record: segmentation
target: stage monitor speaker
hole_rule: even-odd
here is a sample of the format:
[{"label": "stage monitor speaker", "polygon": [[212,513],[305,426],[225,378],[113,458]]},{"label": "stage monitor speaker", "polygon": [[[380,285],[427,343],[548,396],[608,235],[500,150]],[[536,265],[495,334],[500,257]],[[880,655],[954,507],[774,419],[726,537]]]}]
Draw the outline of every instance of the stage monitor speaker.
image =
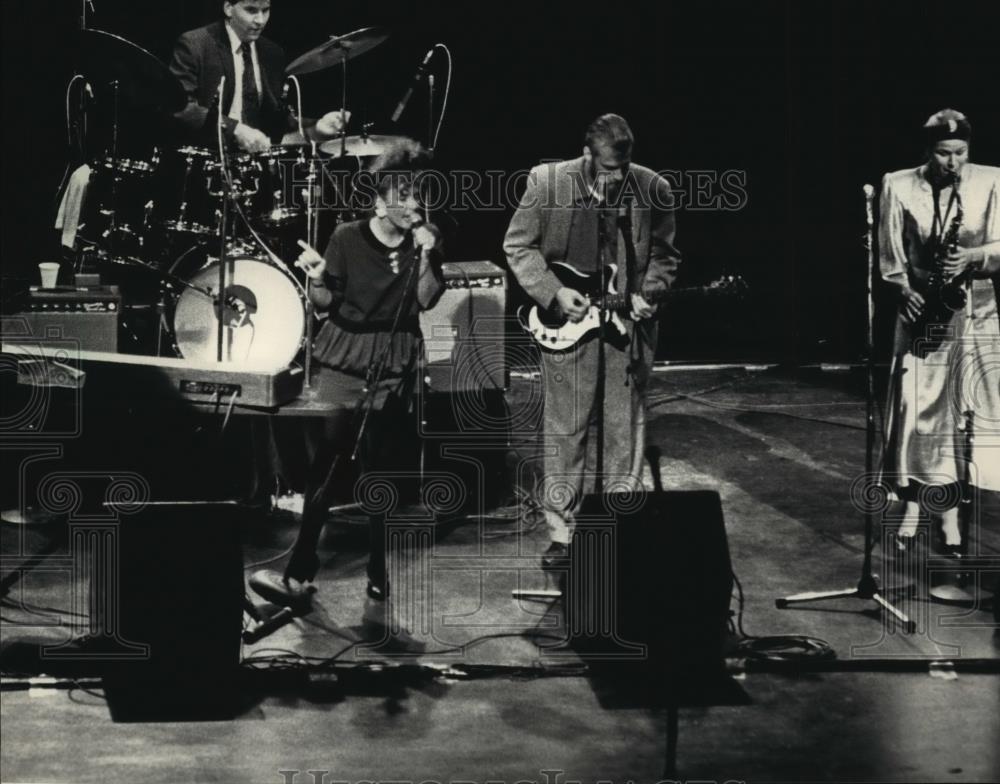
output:
[{"label": "stage monitor speaker", "polygon": [[207,504],[194,506],[167,506],[150,508],[133,516],[123,516],[118,531],[119,559],[119,633],[126,641],[149,645],[149,658],[110,663],[103,679],[113,721],[191,721],[232,719],[238,711],[240,692],[239,674],[244,590],[238,514],[235,506]]},{"label": "stage monitor speaker", "polygon": [[724,679],[724,648],[727,636],[733,578],[720,498],[717,492],[705,491],[616,493],[586,496],[576,520],[569,572],[565,583],[567,624],[574,648],[604,672],[635,673],[637,664],[643,679],[664,679],[673,688],[697,690]]},{"label": "stage monitor speaker", "polygon": [[427,361],[425,375],[433,392],[474,392],[491,389],[505,389],[510,385],[505,356],[505,338],[506,276],[504,270],[489,261],[473,261],[443,264],[445,291],[433,308],[421,314],[420,321]]}]

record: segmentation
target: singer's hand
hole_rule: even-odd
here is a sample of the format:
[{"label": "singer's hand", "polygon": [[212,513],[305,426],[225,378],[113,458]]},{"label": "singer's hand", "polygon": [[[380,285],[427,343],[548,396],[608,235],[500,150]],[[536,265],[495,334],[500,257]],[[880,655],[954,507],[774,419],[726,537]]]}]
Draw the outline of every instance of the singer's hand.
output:
[{"label": "singer's hand", "polygon": [[556,294],[556,304],[564,315],[573,323],[577,323],[583,320],[589,309],[589,300],[581,293],[573,289],[566,287],[562,287]]},{"label": "singer's hand", "polygon": [[632,309],[630,318],[634,321],[650,318],[655,314],[655,307],[648,302],[641,294],[633,293],[631,296]]},{"label": "singer's hand", "polygon": [[328,139],[336,136],[345,130],[347,124],[350,120],[351,114],[349,111],[343,113],[339,111],[333,111],[325,114],[318,120],[315,126],[315,130],[316,136],[324,139]]},{"label": "singer's hand", "polygon": [[295,262],[295,266],[305,271],[306,275],[314,280],[321,280],[326,270],[326,259],[304,241],[299,240],[298,245],[304,250]]},{"label": "singer's hand", "polygon": [[237,143],[242,150],[252,153],[261,153],[269,150],[271,145],[269,137],[260,131],[240,123],[234,128],[234,136]]},{"label": "singer's hand", "polygon": [[912,289],[907,289],[902,293],[903,300],[901,308],[902,317],[906,323],[914,323],[920,316],[923,310],[925,302],[923,297],[919,293]]},{"label": "singer's hand", "polygon": [[414,241],[415,245],[428,252],[434,249],[439,240],[438,230],[434,227],[428,224],[424,224],[415,228],[413,232]]}]

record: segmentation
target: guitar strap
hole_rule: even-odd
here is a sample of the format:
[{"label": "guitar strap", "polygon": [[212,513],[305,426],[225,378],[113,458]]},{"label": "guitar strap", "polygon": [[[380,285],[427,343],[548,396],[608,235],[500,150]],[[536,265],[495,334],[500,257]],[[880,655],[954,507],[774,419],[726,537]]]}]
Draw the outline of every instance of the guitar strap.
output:
[{"label": "guitar strap", "polygon": [[[629,197],[626,201],[619,223],[624,243],[626,266],[625,282],[623,289],[626,303],[630,306],[633,283],[636,273],[637,265],[636,252],[633,239],[633,216],[634,198]],[[630,354],[630,363],[627,369],[627,378],[634,377],[637,364],[642,362],[643,343],[638,338],[639,332],[638,325],[634,325],[631,331]]]},{"label": "guitar strap", "polygon": [[626,301],[630,300],[637,265],[635,248],[633,240],[633,214],[634,198],[629,198],[623,208],[622,219],[619,224],[624,241],[626,260],[626,277],[624,289]]}]

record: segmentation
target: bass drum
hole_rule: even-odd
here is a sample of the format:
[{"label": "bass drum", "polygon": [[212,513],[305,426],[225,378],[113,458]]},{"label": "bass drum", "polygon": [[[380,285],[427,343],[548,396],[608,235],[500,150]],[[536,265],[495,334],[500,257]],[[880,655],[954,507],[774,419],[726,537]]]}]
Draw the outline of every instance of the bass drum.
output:
[{"label": "bass drum", "polygon": [[[290,366],[303,347],[306,322],[306,310],[303,292],[289,272],[263,259],[240,256],[227,258],[226,289],[222,302],[223,334],[223,362],[244,369],[271,370]],[[187,280],[192,288],[185,288],[177,300],[173,316],[174,343],[179,355],[192,361],[216,363],[219,319],[217,300],[220,261],[214,259]]]}]

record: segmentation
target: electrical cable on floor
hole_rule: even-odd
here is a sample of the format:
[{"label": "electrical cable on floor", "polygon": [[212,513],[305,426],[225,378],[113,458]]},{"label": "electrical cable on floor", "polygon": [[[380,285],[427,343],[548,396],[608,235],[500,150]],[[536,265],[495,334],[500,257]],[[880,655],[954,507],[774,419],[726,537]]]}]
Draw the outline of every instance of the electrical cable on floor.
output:
[{"label": "electrical cable on floor", "polygon": [[31,615],[37,615],[43,618],[45,614],[51,615],[66,616],[74,618],[89,618],[89,614],[68,610],[64,610],[26,602],[17,602],[5,597],[0,602],[0,607],[15,610],[21,610]]},{"label": "electrical cable on floor", "polygon": [[742,584],[733,571],[732,576],[738,592],[738,611],[736,617],[736,628],[739,635],[743,638],[737,645],[735,650],[742,658],[775,662],[794,662],[831,660],[836,659],[836,653],[832,646],[824,640],[803,635],[782,635],[760,636],[748,635],[743,626],[743,617],[745,605],[745,596]]},{"label": "electrical cable on floor", "polygon": [[[282,669],[309,668],[321,668],[331,666],[349,652],[361,646],[378,644],[379,640],[358,640],[349,644],[331,656],[327,657],[307,657],[285,649],[267,649],[255,652],[253,656],[243,661],[244,665],[257,669],[268,669],[276,666]],[[412,655],[416,657],[434,656],[466,651],[471,647],[490,640],[508,638],[528,639],[533,641],[546,639],[559,643],[567,642],[564,637],[542,633],[526,635],[522,632],[505,632],[479,636],[463,644],[441,649],[426,651],[414,651]],[[294,661],[286,661],[279,657],[261,655],[268,651],[273,651],[284,656],[295,656]],[[364,666],[385,666],[385,661],[366,662]],[[586,667],[576,669],[586,673]],[[504,667],[498,667],[497,671],[502,671]]]},{"label": "electrical cable on floor", "polygon": [[291,554],[295,547],[294,543],[284,550],[275,555],[249,564],[244,566],[242,570],[247,571],[261,567],[278,561]]}]

